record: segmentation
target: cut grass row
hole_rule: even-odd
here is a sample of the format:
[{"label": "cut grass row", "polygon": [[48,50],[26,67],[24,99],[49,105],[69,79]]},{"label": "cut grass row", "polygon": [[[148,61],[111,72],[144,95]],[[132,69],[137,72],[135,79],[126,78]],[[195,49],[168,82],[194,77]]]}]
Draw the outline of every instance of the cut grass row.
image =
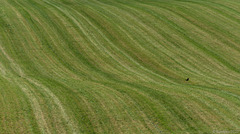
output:
[{"label": "cut grass row", "polygon": [[[86,1],[64,0],[0,0],[0,127],[0,132],[7,133],[162,133],[211,133],[215,131],[228,131],[240,129],[240,57],[239,32],[240,24],[240,4],[234,0],[173,0],[169,1],[157,0],[144,1],[126,0],[90,0]],[[191,78],[189,82],[184,81],[187,77]]]}]

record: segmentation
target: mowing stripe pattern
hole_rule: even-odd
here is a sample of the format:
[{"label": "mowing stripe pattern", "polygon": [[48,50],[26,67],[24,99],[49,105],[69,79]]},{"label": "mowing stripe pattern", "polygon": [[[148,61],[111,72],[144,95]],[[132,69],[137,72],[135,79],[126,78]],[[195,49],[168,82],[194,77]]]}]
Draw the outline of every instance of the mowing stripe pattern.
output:
[{"label": "mowing stripe pattern", "polygon": [[57,133],[62,134],[73,133],[77,134],[84,133],[210,133],[219,132],[231,132],[240,133],[240,3],[236,0],[93,0],[0,0],[0,133],[41,133],[45,134]]}]

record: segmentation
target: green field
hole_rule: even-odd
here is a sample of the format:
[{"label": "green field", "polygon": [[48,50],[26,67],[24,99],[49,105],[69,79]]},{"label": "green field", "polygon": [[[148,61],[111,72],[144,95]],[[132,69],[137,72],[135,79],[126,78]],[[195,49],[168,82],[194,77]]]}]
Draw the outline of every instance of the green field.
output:
[{"label": "green field", "polygon": [[35,133],[52,134],[79,134],[83,133],[94,134],[117,134],[122,133],[135,134],[162,133],[171,134],[188,133],[192,134],[203,133],[240,133],[240,0],[0,0],[0,134],[31,134]]}]

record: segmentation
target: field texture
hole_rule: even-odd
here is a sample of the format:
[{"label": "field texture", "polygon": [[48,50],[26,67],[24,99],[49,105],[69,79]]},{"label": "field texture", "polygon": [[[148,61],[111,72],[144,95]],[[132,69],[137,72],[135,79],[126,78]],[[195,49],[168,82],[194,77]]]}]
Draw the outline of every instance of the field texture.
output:
[{"label": "field texture", "polygon": [[[0,134],[26,134],[39,133],[54,134],[109,133],[113,134],[124,133],[134,134],[151,133],[240,133],[240,0],[0,0]],[[184,80],[189,77],[189,81]]]}]

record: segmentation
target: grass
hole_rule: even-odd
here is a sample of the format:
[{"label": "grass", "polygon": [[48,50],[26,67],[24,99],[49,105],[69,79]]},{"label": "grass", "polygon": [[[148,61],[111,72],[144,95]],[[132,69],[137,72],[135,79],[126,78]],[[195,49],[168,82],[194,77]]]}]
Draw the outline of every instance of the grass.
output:
[{"label": "grass", "polygon": [[[240,3],[235,0],[154,0],[69,0],[0,0],[0,133],[147,133],[240,133],[240,30]],[[189,82],[184,80],[190,78]]]}]

